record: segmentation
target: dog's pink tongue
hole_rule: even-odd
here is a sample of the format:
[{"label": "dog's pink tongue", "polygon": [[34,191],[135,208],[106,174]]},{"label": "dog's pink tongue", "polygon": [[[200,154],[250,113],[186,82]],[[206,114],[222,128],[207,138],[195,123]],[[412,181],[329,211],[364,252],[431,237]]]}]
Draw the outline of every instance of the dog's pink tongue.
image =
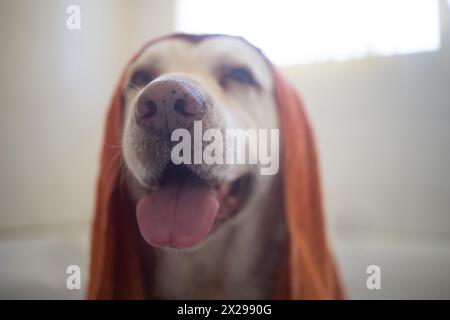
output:
[{"label": "dog's pink tongue", "polygon": [[185,248],[194,246],[207,236],[213,224],[219,208],[219,203],[213,195],[213,189],[199,180],[189,181],[169,181],[163,186],[156,191],[140,200],[137,205],[137,219],[140,231],[145,240],[151,245],[159,247],[163,247],[170,246],[180,248]]}]

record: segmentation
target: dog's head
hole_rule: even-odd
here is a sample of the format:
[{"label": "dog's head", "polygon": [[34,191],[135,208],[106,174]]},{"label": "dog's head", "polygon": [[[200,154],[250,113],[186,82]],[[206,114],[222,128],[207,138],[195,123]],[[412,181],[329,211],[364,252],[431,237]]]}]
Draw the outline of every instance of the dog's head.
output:
[{"label": "dog's head", "polygon": [[[261,162],[254,144],[265,150],[268,146],[271,129],[278,129],[278,122],[271,70],[264,58],[256,49],[241,39],[227,36],[215,36],[198,41],[182,38],[170,38],[159,41],[145,49],[131,64],[126,75],[122,91],[126,117],[124,125],[123,152],[126,168],[139,187],[132,192],[138,198],[137,217],[140,230],[146,241],[154,246],[183,248],[192,247],[242,213],[244,208],[261,196],[261,189],[274,178],[261,175]],[[243,133],[246,148],[236,148]],[[259,135],[258,129],[266,130],[266,134]]]}]

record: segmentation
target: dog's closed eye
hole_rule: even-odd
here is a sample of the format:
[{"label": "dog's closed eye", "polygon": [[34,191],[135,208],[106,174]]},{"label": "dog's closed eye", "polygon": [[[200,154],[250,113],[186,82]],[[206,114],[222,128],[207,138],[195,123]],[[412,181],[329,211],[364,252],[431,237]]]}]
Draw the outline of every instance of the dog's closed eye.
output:
[{"label": "dog's closed eye", "polygon": [[147,85],[148,83],[152,81],[153,77],[152,73],[144,70],[136,70],[131,77],[130,84],[135,86],[138,87],[143,87]]},{"label": "dog's closed eye", "polygon": [[227,76],[229,79],[235,81],[248,84],[252,84],[255,82],[250,72],[245,69],[241,68],[235,68],[231,70]]},{"label": "dog's closed eye", "polygon": [[253,86],[259,89],[259,85],[250,71],[244,67],[233,67],[231,68],[227,68],[227,69],[223,74],[220,79],[220,82],[223,87],[227,87],[227,86],[231,80],[232,81],[240,84]]}]

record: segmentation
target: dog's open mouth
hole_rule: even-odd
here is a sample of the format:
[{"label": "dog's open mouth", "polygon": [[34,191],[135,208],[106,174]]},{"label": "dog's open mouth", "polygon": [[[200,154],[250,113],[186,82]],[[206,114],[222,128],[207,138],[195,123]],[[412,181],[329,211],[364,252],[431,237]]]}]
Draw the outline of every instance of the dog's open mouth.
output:
[{"label": "dog's open mouth", "polygon": [[212,183],[200,178],[185,166],[170,164],[165,170],[156,188],[138,202],[136,211],[139,228],[142,235],[149,244],[158,247],[190,248],[198,244],[214,229],[223,221],[235,215],[244,203],[250,188],[251,176],[245,175],[232,182],[222,183]]}]

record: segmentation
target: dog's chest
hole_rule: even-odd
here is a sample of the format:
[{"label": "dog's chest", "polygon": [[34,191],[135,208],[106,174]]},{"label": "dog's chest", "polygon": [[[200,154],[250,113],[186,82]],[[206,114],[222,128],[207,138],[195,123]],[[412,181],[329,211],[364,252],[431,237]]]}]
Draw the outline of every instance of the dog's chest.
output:
[{"label": "dog's chest", "polygon": [[[156,261],[152,279],[152,296],[164,299],[267,299],[272,298],[278,266],[280,247],[279,234],[273,233],[275,238],[263,239],[254,238],[257,234],[261,234],[261,230],[257,233],[247,229],[245,234],[241,231],[224,233],[218,239],[213,239],[197,250],[188,252],[170,251],[157,251],[156,256]],[[237,232],[240,237],[236,237]]]}]

